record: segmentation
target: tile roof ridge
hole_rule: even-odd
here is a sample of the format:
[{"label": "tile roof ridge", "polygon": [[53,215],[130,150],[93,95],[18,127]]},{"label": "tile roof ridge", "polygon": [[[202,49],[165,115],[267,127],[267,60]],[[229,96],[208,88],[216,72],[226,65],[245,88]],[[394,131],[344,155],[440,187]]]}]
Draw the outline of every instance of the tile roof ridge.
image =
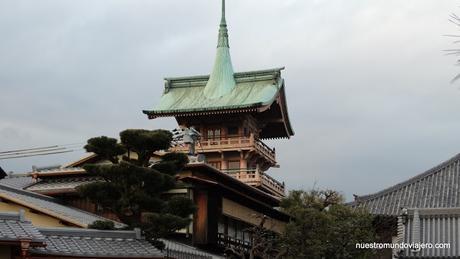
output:
[{"label": "tile roof ridge", "polygon": [[[408,179],[399,183],[384,189],[378,192],[371,194],[361,196],[357,196],[358,202],[357,200],[358,203],[364,201],[370,200],[380,197],[378,196],[383,196],[396,190],[404,187],[414,183],[436,173],[443,168],[447,166],[460,160],[460,153],[458,153],[458,154],[447,160],[437,165],[426,171]],[[355,202],[351,202],[348,204],[355,204]]]},{"label": "tile roof ridge", "polygon": [[0,220],[13,220],[20,221],[20,213],[16,212],[2,212],[4,211],[0,212]]},{"label": "tile roof ridge", "polygon": [[66,236],[79,237],[102,238],[113,238],[132,239],[143,240],[143,238],[138,238],[137,234],[135,230],[108,230],[86,229],[79,228],[59,227],[52,228],[37,228],[41,233],[46,236]]},{"label": "tile roof ridge", "polygon": [[28,174],[34,176],[32,175],[37,175],[50,173],[67,172],[79,172],[84,170],[84,168],[82,167],[62,167],[58,168],[50,169],[45,170],[29,172]]},{"label": "tile roof ridge", "polygon": [[2,179],[18,178],[25,177],[30,177],[30,173],[13,173],[9,175]]},{"label": "tile roof ridge", "polygon": [[55,168],[42,170],[33,172],[32,173],[48,172],[61,171],[68,171],[77,170],[81,170],[84,168],[80,167],[58,167],[60,168]]},{"label": "tile roof ridge", "polygon": [[[273,68],[256,70],[252,70],[235,72],[234,74],[235,78],[237,78],[255,74],[270,74],[275,72],[279,72],[285,69],[285,67],[277,67]],[[201,75],[187,76],[172,77],[168,77],[164,78],[164,80],[169,81],[185,81],[194,80],[199,81],[204,80],[208,80],[210,76],[209,74],[205,75]]]}]

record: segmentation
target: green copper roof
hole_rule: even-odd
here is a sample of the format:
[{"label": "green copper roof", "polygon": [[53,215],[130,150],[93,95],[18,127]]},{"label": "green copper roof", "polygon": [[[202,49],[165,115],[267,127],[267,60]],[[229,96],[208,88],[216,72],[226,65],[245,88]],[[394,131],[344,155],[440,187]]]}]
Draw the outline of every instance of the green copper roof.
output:
[{"label": "green copper roof", "polygon": [[219,111],[233,109],[254,108],[271,104],[278,95],[279,91],[283,85],[283,81],[280,72],[283,68],[242,73],[234,73],[229,50],[228,33],[225,16],[225,0],[222,0],[222,15],[220,25],[216,56],[213,71],[209,76],[201,76],[181,78],[166,78],[166,84],[165,91],[159,103],[153,111],[143,111],[151,117],[165,116],[180,113],[211,111]]},{"label": "green copper roof", "polygon": [[219,98],[228,94],[235,88],[236,84],[234,77],[234,71],[232,65],[229,47],[228,33],[226,21],[225,16],[225,0],[222,0],[222,14],[219,31],[217,49],[214,65],[212,72],[204,90],[203,93],[206,97],[210,99],[214,99]]},{"label": "green copper roof", "polygon": [[269,105],[274,101],[284,83],[281,77],[281,71],[283,68],[276,69],[238,73],[234,74],[236,84],[233,90],[229,93],[219,98],[211,99],[204,94],[208,82],[209,76],[202,76],[175,78],[166,78],[166,84],[165,91],[159,103],[153,111],[145,111],[143,112],[154,117],[164,116],[179,113],[213,111],[248,108],[254,108]]},{"label": "green copper roof", "polygon": [[295,135],[289,121],[284,88],[284,81],[280,73],[284,68],[238,73],[234,73],[230,56],[227,26],[225,16],[225,0],[222,0],[222,15],[220,24],[216,57],[211,75],[175,78],[166,78],[165,90],[158,105],[152,110],[143,111],[151,119],[159,117],[164,117],[199,116],[212,114],[233,113],[250,113],[254,115],[260,114],[259,118],[264,126],[260,134],[260,138],[283,138]]}]

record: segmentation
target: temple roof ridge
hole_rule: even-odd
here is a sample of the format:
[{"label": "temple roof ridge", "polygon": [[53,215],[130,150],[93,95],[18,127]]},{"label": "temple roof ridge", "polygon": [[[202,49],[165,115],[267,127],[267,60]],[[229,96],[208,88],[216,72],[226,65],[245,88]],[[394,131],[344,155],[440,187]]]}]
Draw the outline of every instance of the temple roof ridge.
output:
[{"label": "temple roof ridge", "polygon": [[[273,78],[281,76],[280,72],[286,68],[284,67],[278,67],[274,68],[258,70],[243,71],[235,72],[234,75],[235,82],[238,83],[242,79],[252,79],[256,82],[259,77],[265,77],[269,76]],[[199,82],[199,86],[206,86],[209,79],[211,75],[194,75],[192,76],[166,77],[164,79],[166,82],[165,88],[174,87],[178,83],[183,83]],[[196,86],[192,84],[188,84],[188,86]]]},{"label": "temple roof ridge", "polygon": [[453,157],[419,174],[408,179],[393,185],[380,191],[371,194],[359,196],[358,197],[362,199],[371,199],[384,195],[388,194],[399,189],[417,182],[420,181],[437,173],[444,168],[452,164],[453,163],[460,161],[460,153]]},{"label": "temple roof ridge", "polygon": [[373,214],[382,215],[399,215],[401,208],[451,208],[460,207],[460,199],[454,194],[458,192],[460,179],[460,153],[450,159],[428,170],[409,179],[396,184],[390,187],[369,195],[355,196],[355,201],[348,203],[351,207],[366,208]]}]

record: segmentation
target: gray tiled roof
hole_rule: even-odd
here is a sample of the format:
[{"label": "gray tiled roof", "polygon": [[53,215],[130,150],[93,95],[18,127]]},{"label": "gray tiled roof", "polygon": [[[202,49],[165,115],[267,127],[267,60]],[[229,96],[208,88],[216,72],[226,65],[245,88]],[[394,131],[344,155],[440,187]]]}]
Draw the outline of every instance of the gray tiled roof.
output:
[{"label": "gray tiled roof", "polygon": [[[85,211],[73,208],[60,204],[59,200],[46,196],[27,191],[0,185],[0,197],[20,204],[26,207],[31,208],[52,216],[79,226],[85,227],[97,220],[107,220],[107,219]],[[116,227],[123,227],[126,225],[115,222]]]},{"label": "gray tiled roof", "polygon": [[460,153],[449,160],[429,170],[406,181],[371,195],[357,197],[355,201],[349,205],[359,208],[367,208],[372,214],[387,215],[398,215],[402,207],[409,208],[447,208],[460,207]]},{"label": "gray tiled roof", "polygon": [[163,254],[144,239],[140,238],[140,234],[133,231],[106,231],[83,229],[61,228],[55,228],[53,229],[39,229],[46,239],[46,247],[31,249],[32,254],[41,254],[67,256],[97,257],[134,258],[163,258]]},{"label": "gray tiled roof", "polygon": [[23,211],[19,213],[0,213],[0,241],[19,241],[24,238],[31,239],[32,242],[43,243],[46,238],[32,225],[30,221],[26,221],[24,217]]},{"label": "gray tiled roof", "polygon": [[8,176],[3,179],[0,180],[0,185],[2,185],[18,189],[23,189],[37,182],[31,176],[27,175],[13,176],[15,175],[12,176]]},{"label": "gray tiled roof", "polygon": [[102,178],[97,177],[85,176],[80,176],[78,177],[70,177],[60,178],[44,179],[39,182],[25,188],[27,190],[35,192],[43,193],[47,193],[65,191],[75,191],[75,188],[81,185],[96,182],[101,180]]}]

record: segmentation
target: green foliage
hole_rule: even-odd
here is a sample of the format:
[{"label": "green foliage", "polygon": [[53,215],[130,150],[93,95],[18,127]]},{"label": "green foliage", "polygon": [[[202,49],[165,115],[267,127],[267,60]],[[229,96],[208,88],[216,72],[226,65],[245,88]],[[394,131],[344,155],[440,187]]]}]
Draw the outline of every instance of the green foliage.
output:
[{"label": "green foliage", "polygon": [[81,195],[87,198],[91,201],[104,207],[108,207],[112,206],[114,201],[120,200],[121,196],[120,192],[114,183],[108,182],[98,182],[90,184],[78,186],[77,189]]},{"label": "green foliage", "polygon": [[397,235],[397,224],[398,218],[395,216],[381,215],[377,215],[376,217],[375,215],[372,223],[375,230],[378,236],[378,237],[377,241],[380,243],[384,243],[391,242],[392,238],[392,237]]},{"label": "green foliage", "polygon": [[94,221],[92,224],[88,225],[89,230],[90,229],[105,230],[114,230],[115,228],[114,222],[110,221],[106,221],[98,220],[99,221]]},{"label": "green foliage", "polygon": [[[173,135],[168,131],[162,130],[150,130],[130,129],[120,133],[121,143],[117,143],[115,139],[105,137],[91,138],[85,148],[89,151],[93,152],[101,157],[113,162],[112,164],[93,164],[85,165],[84,169],[91,175],[99,176],[103,181],[89,184],[78,187],[79,193],[92,202],[115,214],[121,221],[131,227],[141,227],[149,241],[161,248],[161,243],[158,239],[185,227],[190,223],[189,215],[194,212],[195,208],[191,200],[184,197],[177,197],[167,198],[166,192],[176,187],[174,175],[181,170],[188,163],[188,157],[183,154],[172,153],[164,155],[161,161],[154,165],[150,165],[150,159],[154,152],[161,150],[168,150]],[[133,152],[138,155],[123,161],[118,161],[118,157],[126,151]],[[95,222],[93,226],[99,228],[107,227],[107,223]]]},{"label": "green foliage", "polygon": [[84,146],[87,152],[92,152],[100,155],[103,159],[107,159],[113,163],[118,163],[118,157],[126,152],[124,147],[118,143],[116,139],[103,136],[100,137],[92,138],[87,141],[87,145]]},{"label": "green foliage", "polygon": [[172,133],[168,131],[164,130],[153,130],[153,131],[141,129],[129,129],[121,132],[120,135],[121,142],[128,150],[136,152],[138,156],[137,160],[139,165],[143,166],[147,166],[150,158],[155,151],[166,150],[170,147],[172,139]]},{"label": "green foliage", "polygon": [[313,259],[320,258],[371,258],[373,251],[354,248],[356,243],[362,243],[373,242],[377,239],[373,227],[373,217],[365,211],[355,210],[343,204],[343,197],[334,191],[320,191],[314,190],[309,192],[301,191],[294,191],[290,193],[288,197],[283,200],[281,206],[288,213],[295,219],[288,224],[286,230],[281,239],[281,243],[285,248],[286,253],[285,258],[309,258]]},{"label": "green foliage", "polygon": [[187,155],[183,153],[178,153],[173,152],[166,154],[162,157],[162,161],[153,165],[152,164],[152,168],[162,172],[170,174],[174,174],[186,165],[189,161],[188,157]]},{"label": "green foliage", "polygon": [[150,239],[155,240],[161,237],[168,236],[176,231],[181,229],[188,225],[192,219],[170,214],[166,213],[167,214],[153,213],[144,213],[143,216],[142,225],[141,225],[146,234],[146,238]]},{"label": "green foliage", "polygon": [[196,209],[195,205],[192,202],[191,204],[189,199],[185,197],[175,196],[168,200],[166,205],[163,211],[165,213],[173,215],[176,215],[180,217],[184,217],[184,218],[189,216],[191,211],[194,212]]}]

